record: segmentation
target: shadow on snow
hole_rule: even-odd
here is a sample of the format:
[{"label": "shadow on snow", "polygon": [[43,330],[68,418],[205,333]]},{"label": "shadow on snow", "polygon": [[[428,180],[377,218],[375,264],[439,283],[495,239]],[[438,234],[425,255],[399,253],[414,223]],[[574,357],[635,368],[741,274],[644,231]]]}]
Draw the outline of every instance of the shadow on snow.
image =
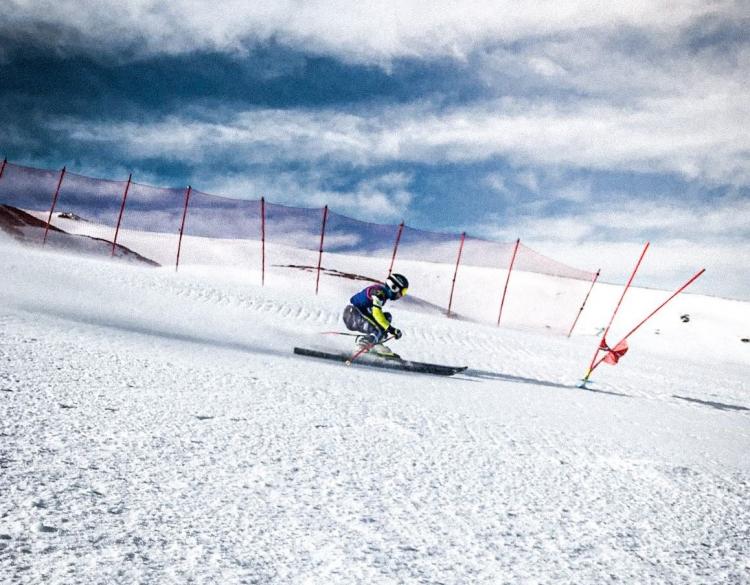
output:
[{"label": "shadow on snow", "polygon": [[577,385],[564,384],[556,382],[524,377],[489,371],[472,369],[468,369],[460,375],[464,377],[472,378],[478,381],[483,380],[499,380],[503,381],[541,386],[552,388],[564,389],[583,390],[591,392],[622,397],[630,397],[629,395],[617,392],[593,388],[582,388]]},{"label": "shadow on snow", "polygon": [[727,404],[713,401],[709,401],[676,395],[673,395],[673,397],[689,402],[703,405],[723,411],[741,411],[750,412],[750,408],[742,406]]}]

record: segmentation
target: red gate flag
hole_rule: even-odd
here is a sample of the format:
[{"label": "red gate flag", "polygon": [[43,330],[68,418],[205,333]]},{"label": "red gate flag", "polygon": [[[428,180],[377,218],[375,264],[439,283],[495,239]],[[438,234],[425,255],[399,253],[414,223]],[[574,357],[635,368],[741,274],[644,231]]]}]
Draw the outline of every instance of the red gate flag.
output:
[{"label": "red gate flag", "polygon": [[606,344],[603,337],[600,345],[598,351],[608,351],[608,353],[593,364],[583,381],[584,385],[592,371],[600,364],[604,362],[611,364],[616,363],[628,350],[626,340],[647,321],[660,310],[670,301],[704,273],[706,269],[701,269],[662,303],[625,335],[620,342],[616,345],[614,349],[609,349]]},{"label": "red gate flag", "polygon": [[626,340],[624,339],[613,348],[606,348],[607,353],[603,361],[609,365],[613,365],[617,364],[620,358],[626,354],[629,348]]}]

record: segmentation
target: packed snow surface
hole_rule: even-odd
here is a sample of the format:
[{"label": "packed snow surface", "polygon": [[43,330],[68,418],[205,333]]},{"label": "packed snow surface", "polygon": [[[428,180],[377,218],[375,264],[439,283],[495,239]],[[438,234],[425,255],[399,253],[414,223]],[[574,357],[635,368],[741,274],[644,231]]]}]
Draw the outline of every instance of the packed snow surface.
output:
[{"label": "packed snow surface", "polygon": [[[428,306],[405,302],[388,304],[405,336],[391,347],[410,359],[470,367],[465,373],[449,378],[384,371],[293,356],[294,345],[351,350],[352,339],[320,333],[341,329],[340,310],[363,283],[324,275],[318,297],[310,273],[278,268],[261,288],[259,273],[240,269],[143,267],[22,247],[0,234],[0,583],[81,583],[445,583],[750,583],[750,343],[749,303],[692,295],[682,296],[630,339],[631,350],[617,366],[596,369],[590,390],[577,388],[621,288],[601,286],[572,338],[541,328],[498,327],[445,317]],[[623,304],[620,334],[655,307],[669,292],[632,289]]]}]

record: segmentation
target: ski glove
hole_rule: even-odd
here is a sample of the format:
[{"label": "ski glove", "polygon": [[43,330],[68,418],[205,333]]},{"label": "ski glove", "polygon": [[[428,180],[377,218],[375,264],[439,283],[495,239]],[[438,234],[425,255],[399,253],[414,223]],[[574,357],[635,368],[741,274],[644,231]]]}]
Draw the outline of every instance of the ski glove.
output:
[{"label": "ski glove", "polygon": [[389,333],[393,335],[395,339],[399,339],[401,338],[403,334],[401,330],[392,326],[390,326],[388,330]]}]

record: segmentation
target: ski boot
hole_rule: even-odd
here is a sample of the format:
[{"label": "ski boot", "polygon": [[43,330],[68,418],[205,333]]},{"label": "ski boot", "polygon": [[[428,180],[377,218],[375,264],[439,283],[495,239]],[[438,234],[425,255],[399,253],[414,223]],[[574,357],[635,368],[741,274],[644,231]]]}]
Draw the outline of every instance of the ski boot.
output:
[{"label": "ski boot", "polygon": [[401,359],[399,355],[394,352],[388,347],[382,343],[378,343],[373,346],[370,352],[382,358],[387,359]]},{"label": "ski boot", "polygon": [[385,359],[400,359],[400,356],[385,345],[381,343],[377,343],[375,337],[372,335],[363,335],[356,338],[356,343],[359,348],[364,349],[369,353]]},{"label": "ski boot", "polygon": [[356,344],[358,348],[363,349],[368,349],[375,344],[376,341],[373,335],[360,335],[356,337]]}]

